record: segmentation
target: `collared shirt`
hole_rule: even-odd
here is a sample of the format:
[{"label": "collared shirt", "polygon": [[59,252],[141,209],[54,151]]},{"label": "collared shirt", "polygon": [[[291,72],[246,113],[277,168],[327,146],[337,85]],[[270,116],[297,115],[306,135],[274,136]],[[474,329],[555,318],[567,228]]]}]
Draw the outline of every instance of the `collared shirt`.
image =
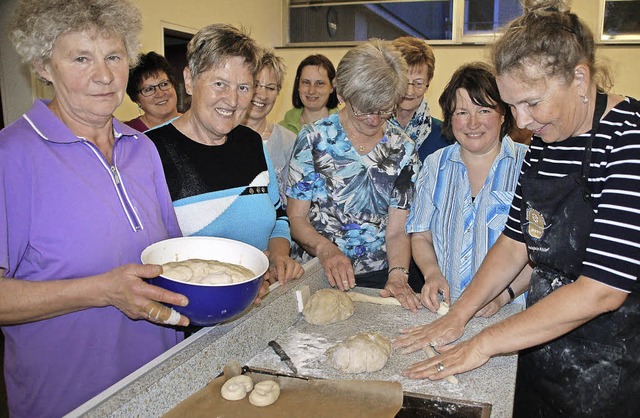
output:
[{"label": "collared shirt", "polygon": [[[48,108],[45,102],[37,101],[25,115],[0,132],[0,181],[4,185],[0,194],[0,262],[6,276],[20,280],[39,281],[63,280],[102,274],[128,263],[140,263],[140,254],[145,247],[160,240],[181,235],[171,201],[157,150],[146,136],[114,120],[115,139],[112,164],[107,161],[92,143],[76,136]],[[133,321],[116,308],[110,306],[83,310],[40,321],[3,327],[5,338],[5,372],[11,416],[61,416],[110,386],[177,343],[182,337],[174,330],[157,326],[146,321]]]},{"label": "collared shirt", "polygon": [[[431,231],[433,243],[440,270],[449,283],[452,301],[458,298],[477,270],[489,249],[493,245],[504,228],[518,178],[520,169],[527,147],[514,142],[506,135],[502,140],[500,151],[493,163],[484,185],[476,196],[472,199],[467,169],[461,158],[460,152],[461,146],[457,143],[437,151],[426,159],[416,184],[416,197],[407,220],[406,233]],[[517,301],[524,304],[522,296]]]},{"label": "collared shirt", "polygon": [[[356,274],[380,270],[387,267],[385,234],[388,221],[389,208],[409,209],[413,199],[414,183],[420,165],[413,141],[396,127],[388,124],[384,138],[366,155],[360,155],[347,137],[341,124],[338,113],[303,127],[296,140],[290,165],[288,196],[297,199],[310,201],[310,223],[318,232],[336,244],[344,254],[352,260]],[[304,262],[312,258],[295,243],[291,252]]]},{"label": "collared shirt", "polygon": [[[302,127],[300,120],[304,107],[297,108],[293,107],[286,112],[282,121],[279,122],[279,125],[283,126],[292,132],[297,135]],[[340,109],[336,108],[329,109],[329,114],[334,114]]]}]

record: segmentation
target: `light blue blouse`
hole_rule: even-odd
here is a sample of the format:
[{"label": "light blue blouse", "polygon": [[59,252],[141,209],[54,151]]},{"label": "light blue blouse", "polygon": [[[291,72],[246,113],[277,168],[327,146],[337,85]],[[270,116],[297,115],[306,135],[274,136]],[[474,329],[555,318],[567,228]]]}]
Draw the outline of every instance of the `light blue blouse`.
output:
[{"label": "light blue blouse", "polygon": [[[502,139],[501,148],[490,170],[485,183],[476,197],[472,200],[470,184],[466,167],[460,156],[460,145],[456,143],[439,150],[427,157],[416,182],[416,196],[408,217],[406,227],[406,233],[431,231],[434,247],[440,270],[448,281],[452,301],[456,300],[471,280],[489,249],[495,242],[504,228],[518,179],[521,165],[528,147],[517,143],[506,136]],[[525,304],[523,295],[516,299],[517,303]]]}]

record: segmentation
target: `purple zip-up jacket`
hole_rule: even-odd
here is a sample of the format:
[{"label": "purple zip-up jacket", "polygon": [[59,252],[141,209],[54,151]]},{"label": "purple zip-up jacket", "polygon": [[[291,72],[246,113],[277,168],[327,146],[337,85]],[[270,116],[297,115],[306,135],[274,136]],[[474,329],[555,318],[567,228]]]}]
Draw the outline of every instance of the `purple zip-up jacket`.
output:
[{"label": "purple zip-up jacket", "polygon": [[[160,240],[181,235],[156,149],[146,136],[114,120],[115,141],[111,165],[93,144],[74,135],[48,108],[46,102],[37,101],[25,115],[0,132],[0,267],[5,269],[5,277],[31,281],[64,280],[101,274],[128,263],[139,263],[141,251],[150,244]],[[37,322],[1,327],[5,337],[5,374],[11,417],[61,416],[105,389],[179,342],[183,334],[143,321],[133,321],[114,307],[88,309]]]}]

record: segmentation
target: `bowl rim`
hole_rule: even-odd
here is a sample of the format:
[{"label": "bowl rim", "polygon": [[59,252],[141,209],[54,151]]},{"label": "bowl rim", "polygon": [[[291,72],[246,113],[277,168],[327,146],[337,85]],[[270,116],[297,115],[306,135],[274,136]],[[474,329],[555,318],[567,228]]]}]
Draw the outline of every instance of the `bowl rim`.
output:
[{"label": "bowl rim", "polygon": [[[210,241],[225,241],[230,243],[239,244],[248,248],[252,251],[255,251],[265,261],[266,266],[263,271],[251,278],[240,282],[228,283],[219,283],[215,284],[209,283],[199,283],[189,282],[160,275],[150,279],[152,280],[161,278],[167,280],[180,284],[190,285],[191,286],[214,287],[228,287],[246,284],[263,276],[269,268],[269,262],[268,258],[264,252],[253,246],[242,241],[220,237],[198,236],[188,236],[186,237],[174,237],[161,240],[147,246],[141,253],[140,258],[142,263],[145,264],[143,258],[146,253],[151,251],[153,247],[171,241],[197,240]],[[221,260],[213,260],[217,262]]]}]

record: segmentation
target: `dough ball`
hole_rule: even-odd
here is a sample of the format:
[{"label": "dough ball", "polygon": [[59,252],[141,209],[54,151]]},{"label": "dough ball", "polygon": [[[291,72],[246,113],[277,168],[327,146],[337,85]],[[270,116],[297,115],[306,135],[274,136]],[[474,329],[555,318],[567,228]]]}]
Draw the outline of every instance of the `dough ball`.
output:
[{"label": "dough ball", "polygon": [[249,396],[249,401],[252,405],[257,406],[267,406],[272,404],[279,398],[280,392],[280,388],[278,383],[274,381],[270,380],[266,380],[257,383]]},{"label": "dough ball", "polygon": [[448,304],[445,302],[440,302],[439,309],[438,307],[437,313],[441,315],[444,315],[448,313],[449,309],[449,304]]},{"label": "dough ball", "polygon": [[341,291],[333,289],[321,289],[314,293],[308,300],[303,310],[303,315],[308,323],[316,325],[323,325],[338,322],[348,318],[354,313],[354,304],[350,297],[345,293]]},{"label": "dough ball", "polygon": [[330,365],[335,368],[345,373],[358,373],[378,371],[384,367],[390,355],[392,348],[390,341],[383,335],[376,333],[363,332],[355,335],[340,343],[328,349],[325,354],[328,356]]},{"label": "dough ball", "polygon": [[231,378],[226,381],[221,388],[221,395],[224,399],[232,401],[239,400],[245,398],[247,393],[253,389],[253,383],[250,377],[246,375],[239,375]]}]

